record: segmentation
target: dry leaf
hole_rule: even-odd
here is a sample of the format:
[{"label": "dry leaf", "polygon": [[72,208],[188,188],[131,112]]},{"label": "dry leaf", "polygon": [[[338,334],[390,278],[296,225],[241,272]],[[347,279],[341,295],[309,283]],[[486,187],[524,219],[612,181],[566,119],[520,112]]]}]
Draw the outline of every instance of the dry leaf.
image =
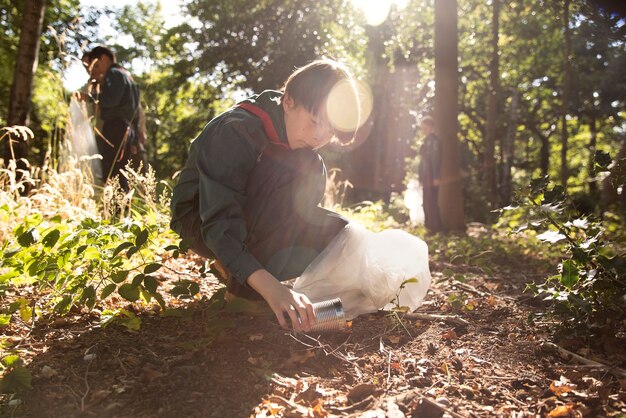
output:
[{"label": "dry leaf", "polygon": [[146,381],[150,383],[159,378],[165,375],[161,372],[150,368],[148,367],[143,367],[141,373],[141,379],[142,381]]},{"label": "dry leaf", "polygon": [[453,329],[451,329],[442,334],[442,337],[447,340],[453,340],[458,339],[458,335],[456,333]]},{"label": "dry leaf", "polygon": [[553,381],[550,385],[550,390],[557,396],[561,396],[561,395],[572,391],[576,389],[578,385],[572,384],[566,377],[562,376],[559,381]]},{"label": "dry leaf", "polygon": [[249,340],[252,341],[258,341],[263,339],[263,334],[253,334],[249,336]]},{"label": "dry leaf", "polygon": [[620,379],[619,382],[622,390],[626,390],[626,379]]},{"label": "dry leaf", "polygon": [[329,416],[329,412],[325,410],[320,402],[319,402],[312,408],[313,416],[313,417],[318,418],[320,418]]},{"label": "dry leaf", "polygon": [[568,403],[568,404],[560,406],[558,406],[550,412],[547,416],[550,418],[565,417],[569,417],[572,411],[573,413],[574,409],[574,403]]},{"label": "dry leaf", "polygon": [[496,305],[496,300],[494,296],[492,295],[490,295],[487,300],[487,304],[491,307],[495,307]]},{"label": "dry leaf", "polygon": [[371,384],[367,384],[363,383],[358,385],[354,387],[348,392],[347,397],[350,403],[355,403],[360,401],[366,398],[371,395],[379,392],[380,390],[377,385]]},{"label": "dry leaf", "polygon": [[386,337],[390,342],[394,344],[398,344],[400,341],[400,336],[392,335],[390,335]]}]

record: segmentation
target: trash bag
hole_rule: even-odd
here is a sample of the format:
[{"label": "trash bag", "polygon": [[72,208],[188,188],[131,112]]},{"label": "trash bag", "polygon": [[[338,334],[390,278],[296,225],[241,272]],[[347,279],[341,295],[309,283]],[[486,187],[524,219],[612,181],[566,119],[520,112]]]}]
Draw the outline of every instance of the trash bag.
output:
[{"label": "trash bag", "polygon": [[428,247],[424,241],[402,230],[392,229],[376,233],[368,230],[356,222],[350,222],[344,229],[307,268],[294,284],[294,290],[304,294],[313,302],[337,298],[341,298],[347,319],[351,319],[359,315],[376,311],[385,307],[389,309],[395,305],[407,307],[411,312],[420,306],[429,287],[431,279],[428,262]]},{"label": "trash bag", "polygon": [[72,97],[69,106],[70,123],[67,130],[68,137],[71,143],[73,155],[80,160],[90,161],[87,166],[91,171],[92,176],[97,179],[102,179],[101,157],[95,158],[92,156],[99,155],[93,129],[90,122],[85,102]]}]

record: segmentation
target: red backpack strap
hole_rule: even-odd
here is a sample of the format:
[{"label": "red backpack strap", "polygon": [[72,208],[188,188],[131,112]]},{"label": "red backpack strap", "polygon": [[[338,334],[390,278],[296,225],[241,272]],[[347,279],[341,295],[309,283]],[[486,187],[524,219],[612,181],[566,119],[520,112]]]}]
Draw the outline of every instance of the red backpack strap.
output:
[{"label": "red backpack strap", "polygon": [[239,107],[253,114],[258,117],[262,121],[264,130],[269,139],[272,144],[278,145],[287,149],[291,149],[288,143],[282,142],[268,113],[261,108],[248,102],[243,102],[236,105],[235,107]]}]

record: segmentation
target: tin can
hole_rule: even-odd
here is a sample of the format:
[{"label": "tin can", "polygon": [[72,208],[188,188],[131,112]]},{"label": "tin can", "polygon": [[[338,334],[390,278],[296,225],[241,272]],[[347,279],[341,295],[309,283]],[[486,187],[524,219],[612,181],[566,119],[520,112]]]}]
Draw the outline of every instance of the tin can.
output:
[{"label": "tin can", "polygon": [[347,329],[347,323],[345,318],[345,314],[342,303],[340,298],[330,299],[330,300],[313,303],[313,307],[316,318],[316,323],[309,332],[343,331]]}]

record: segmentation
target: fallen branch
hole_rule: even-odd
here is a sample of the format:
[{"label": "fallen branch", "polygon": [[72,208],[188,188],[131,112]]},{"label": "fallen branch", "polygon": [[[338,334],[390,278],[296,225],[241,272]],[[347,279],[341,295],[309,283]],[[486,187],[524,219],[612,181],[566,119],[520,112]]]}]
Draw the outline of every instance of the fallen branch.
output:
[{"label": "fallen branch", "polygon": [[461,326],[467,326],[471,324],[464,319],[457,316],[420,313],[406,313],[401,317],[408,319],[415,320],[438,321],[442,321]]},{"label": "fallen branch", "polygon": [[553,350],[557,351],[560,355],[568,357],[577,361],[582,364],[586,366],[593,367],[606,370],[610,373],[618,377],[622,378],[626,378],[626,371],[616,367],[607,365],[588,359],[561,347],[556,344],[549,342],[544,342],[542,345]]}]

